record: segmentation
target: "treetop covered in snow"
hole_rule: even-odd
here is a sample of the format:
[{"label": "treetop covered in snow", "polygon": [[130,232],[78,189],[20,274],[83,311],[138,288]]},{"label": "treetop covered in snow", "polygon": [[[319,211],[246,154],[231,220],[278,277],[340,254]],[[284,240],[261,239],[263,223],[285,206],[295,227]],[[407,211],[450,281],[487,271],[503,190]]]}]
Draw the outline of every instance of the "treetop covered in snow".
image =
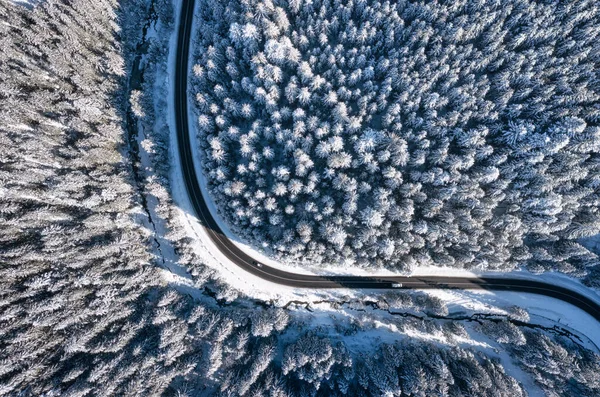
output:
[{"label": "treetop covered in snow", "polygon": [[441,265],[472,268],[507,269],[526,264],[532,270],[556,269],[582,277],[597,258],[575,240],[599,233],[600,139],[598,89],[598,9],[592,2],[476,1],[429,2],[347,1],[206,1],[202,6],[193,81],[198,117],[198,127],[211,191],[225,218],[242,236],[283,256],[369,267],[385,265],[406,270],[416,265]]}]

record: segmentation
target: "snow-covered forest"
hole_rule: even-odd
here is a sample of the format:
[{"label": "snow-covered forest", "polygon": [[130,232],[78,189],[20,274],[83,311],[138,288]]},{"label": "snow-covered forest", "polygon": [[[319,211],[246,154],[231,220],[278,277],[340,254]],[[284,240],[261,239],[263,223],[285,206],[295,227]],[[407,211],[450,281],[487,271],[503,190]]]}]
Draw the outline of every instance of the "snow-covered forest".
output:
[{"label": "snow-covered forest", "polygon": [[600,160],[599,9],[596,1],[469,0],[445,1],[281,0],[207,1],[203,1],[193,79],[199,135],[209,187],[223,217],[240,236],[284,260],[291,258],[372,269],[386,267],[407,272],[417,265],[502,270],[524,267],[535,272],[555,270],[583,278],[598,264],[598,257],[577,241],[600,233]]},{"label": "snow-covered forest", "polygon": [[[167,120],[167,57],[178,4],[167,0],[45,0],[26,7],[0,0],[0,253],[0,396],[435,396],[524,396],[534,393],[561,396],[599,396],[600,358],[575,336],[562,330],[529,325],[529,316],[523,309],[509,308],[505,314],[459,321],[450,317],[445,303],[425,293],[389,291],[372,301],[354,299],[327,312],[305,310],[300,303],[281,306],[249,299],[222,281],[191,248],[194,243],[177,218],[178,209],[172,198],[169,155],[170,132]],[[190,279],[187,285],[173,283],[171,270],[177,268]],[[250,101],[256,116],[265,107]],[[274,153],[281,157],[281,148],[273,146]]]}]

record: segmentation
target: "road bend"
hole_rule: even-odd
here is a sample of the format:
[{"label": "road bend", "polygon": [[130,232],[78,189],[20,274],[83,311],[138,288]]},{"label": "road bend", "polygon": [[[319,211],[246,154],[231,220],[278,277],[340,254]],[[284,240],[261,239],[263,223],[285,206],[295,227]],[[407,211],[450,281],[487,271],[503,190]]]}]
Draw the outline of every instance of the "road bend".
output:
[{"label": "road bend", "polygon": [[185,185],[194,213],[206,229],[208,235],[214,244],[229,261],[253,275],[277,284],[293,287],[315,289],[350,288],[359,289],[442,289],[508,291],[538,294],[562,300],[583,310],[600,322],[600,304],[583,294],[568,288],[544,282],[527,279],[485,276],[478,277],[408,276],[328,276],[298,274],[271,267],[265,264],[261,264],[236,246],[222,231],[209,210],[202,193],[195,169],[188,122],[188,104],[187,100],[188,66],[191,32],[193,22],[194,0],[183,0],[178,36],[175,73],[175,105],[177,138],[183,176]]}]

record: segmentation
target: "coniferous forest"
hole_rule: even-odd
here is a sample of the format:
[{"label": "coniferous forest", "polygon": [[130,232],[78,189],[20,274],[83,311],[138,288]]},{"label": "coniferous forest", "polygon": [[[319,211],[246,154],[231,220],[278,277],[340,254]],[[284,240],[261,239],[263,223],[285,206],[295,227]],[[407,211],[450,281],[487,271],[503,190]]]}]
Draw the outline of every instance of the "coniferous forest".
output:
[{"label": "coniferous forest", "polygon": [[[0,8],[0,396],[529,396],[600,396],[600,357],[582,335],[553,326],[537,325],[524,308],[511,307],[498,314],[456,318],[443,300],[423,292],[387,291],[374,295],[339,297],[326,312],[314,302],[291,301],[286,304],[252,298],[226,282],[201,253],[180,218],[174,192],[171,132],[167,117],[169,37],[176,32],[178,2],[167,0],[45,0],[26,3],[2,0]],[[407,268],[426,264],[494,269],[557,270],[599,285],[597,258],[579,239],[598,234],[598,175],[598,6],[592,1],[351,2],[245,1],[203,1],[198,6],[194,63],[191,78],[208,183],[225,219],[247,238],[281,255],[344,262],[347,266]],[[187,283],[175,282],[174,272]]]},{"label": "coniferous forest", "polygon": [[328,0],[276,2],[278,1],[204,1],[194,77],[200,144],[206,153],[204,166],[212,193],[223,217],[247,240],[283,258],[375,268],[409,271],[420,265],[493,270],[558,271],[583,278],[599,264],[597,256],[579,243],[579,239],[600,234],[599,194],[600,162],[599,9],[595,1],[354,1]]}]

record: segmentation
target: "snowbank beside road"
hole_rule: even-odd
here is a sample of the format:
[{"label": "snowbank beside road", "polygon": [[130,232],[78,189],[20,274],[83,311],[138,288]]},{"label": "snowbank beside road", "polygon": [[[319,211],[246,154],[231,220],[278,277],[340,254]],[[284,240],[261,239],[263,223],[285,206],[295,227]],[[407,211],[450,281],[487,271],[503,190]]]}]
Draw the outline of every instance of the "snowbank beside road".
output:
[{"label": "snowbank beside road", "polygon": [[507,316],[510,306],[517,306],[526,309],[531,318],[529,322],[533,324],[548,327],[558,326],[571,332],[579,337],[582,345],[600,354],[600,323],[590,315],[570,304],[557,299],[535,294],[501,291],[493,292],[481,290],[468,291],[446,290],[430,290],[426,293],[441,299],[447,304],[450,316],[459,314],[488,313]]},{"label": "snowbank beside road", "polygon": [[[366,291],[311,291],[274,284],[247,273],[227,260],[215,247],[205,231],[192,214],[192,210],[182,178],[175,134],[171,134],[171,150],[172,160],[175,165],[172,169],[172,185],[174,198],[180,207],[180,217],[184,224],[189,235],[197,240],[195,248],[198,255],[204,259],[207,265],[216,269],[225,281],[250,297],[283,303],[291,300],[300,299],[307,302],[329,299],[339,299],[342,295],[360,297],[370,293]],[[441,291],[427,291],[436,296],[444,296],[444,300],[449,303],[453,310],[477,310],[506,315],[506,308],[513,305],[532,307],[531,311],[540,321],[559,322],[586,335],[600,335],[595,321],[590,321],[588,315],[579,310],[573,311],[571,306],[566,303],[554,304],[554,299],[528,294],[519,294],[510,292],[492,293],[470,291],[460,292]],[[250,246],[239,241],[218,215],[216,207],[209,194],[201,166],[196,134],[192,134],[194,154],[194,164],[201,186],[209,207],[225,233],[242,249],[252,256],[270,266],[277,267],[298,273],[298,269],[282,265],[264,257]],[[476,277],[480,274],[463,270],[447,268],[422,268],[416,270],[412,275],[438,275]],[[588,296],[593,293],[580,284],[564,276],[549,275],[553,280],[585,292]],[[175,132],[174,105],[172,99],[174,95],[171,87],[169,106],[171,130]],[[193,114],[194,106],[189,106],[190,130],[195,131],[196,123]],[[524,278],[531,277],[539,281],[545,276],[535,276],[524,272],[518,274]],[[371,273],[358,269],[351,274],[374,276]],[[338,269],[333,267],[325,270],[333,274],[339,274]],[[495,273],[499,276],[513,277],[514,273]],[[172,79],[174,58],[169,62]],[[592,338],[590,342],[599,347],[600,341]],[[348,274],[348,270],[344,268],[343,273]]]}]

